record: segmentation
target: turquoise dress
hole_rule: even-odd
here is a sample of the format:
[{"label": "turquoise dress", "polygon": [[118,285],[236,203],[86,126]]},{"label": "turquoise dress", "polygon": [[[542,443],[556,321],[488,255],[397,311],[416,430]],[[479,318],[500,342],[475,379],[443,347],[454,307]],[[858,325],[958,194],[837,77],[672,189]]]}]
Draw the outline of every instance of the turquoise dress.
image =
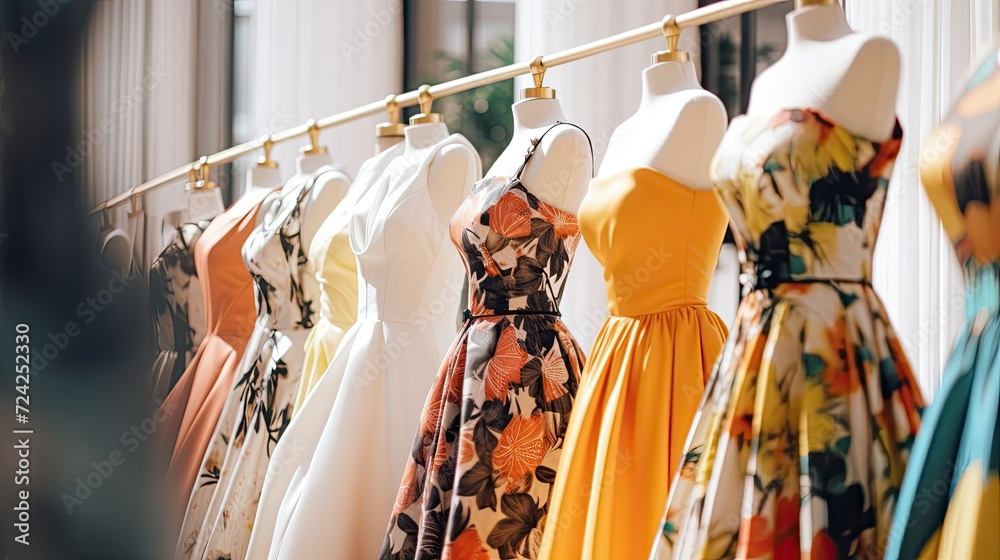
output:
[{"label": "turquoise dress", "polygon": [[995,54],[978,68],[952,113],[926,143],[948,147],[922,159],[921,178],[964,267],[966,276],[966,319],[957,337],[954,349],[943,373],[942,384],[932,405],[926,410],[921,430],[916,439],[900,494],[885,558],[889,560],[974,560],[1000,557],[1000,430],[998,426],[998,404],[1000,400],[1000,176],[997,172],[1000,161],[1000,58]]}]

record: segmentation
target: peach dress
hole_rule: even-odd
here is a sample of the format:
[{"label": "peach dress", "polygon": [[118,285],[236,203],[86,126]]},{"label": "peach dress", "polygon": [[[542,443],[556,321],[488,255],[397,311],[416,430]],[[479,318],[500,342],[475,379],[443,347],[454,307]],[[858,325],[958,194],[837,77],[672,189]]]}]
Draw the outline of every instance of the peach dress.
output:
[{"label": "peach dress", "polygon": [[178,528],[206,449],[227,397],[235,383],[235,377],[244,349],[253,330],[256,314],[251,276],[242,259],[241,248],[256,224],[256,217],[265,197],[260,195],[253,200],[242,199],[214,219],[204,232],[195,248],[195,266],[202,283],[208,329],[204,340],[185,371],[161,406],[168,418],[157,432],[165,449],[173,449],[167,473],[165,493],[171,500],[168,512],[171,531]]}]

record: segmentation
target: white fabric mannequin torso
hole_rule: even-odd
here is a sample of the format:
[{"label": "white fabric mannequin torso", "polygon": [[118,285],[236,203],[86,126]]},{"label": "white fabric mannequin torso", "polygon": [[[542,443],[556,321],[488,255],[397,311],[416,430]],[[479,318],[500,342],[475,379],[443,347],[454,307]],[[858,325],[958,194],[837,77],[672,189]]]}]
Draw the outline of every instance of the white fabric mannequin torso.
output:
[{"label": "white fabric mannequin torso", "polygon": [[[300,235],[303,249],[308,253],[309,248],[313,237],[325,219],[344,197],[351,183],[346,173],[327,173],[312,186],[305,202]],[[320,154],[303,154],[296,159],[297,171],[302,174],[314,174],[326,165],[335,165],[329,153]]]},{"label": "white fabric mannequin torso", "polygon": [[375,151],[376,155],[398,144],[404,140],[404,136],[385,136],[376,138]]},{"label": "white fabric mannequin torso", "polygon": [[[304,404],[297,412],[273,452],[259,503],[255,525],[248,548],[247,558],[267,558],[275,533],[282,534],[288,522],[288,517],[294,506],[302,478],[309,463],[338,393],[340,378],[333,375],[321,378],[309,395]],[[356,179],[341,205],[329,216],[323,227],[346,229],[354,204],[369,188],[378,183],[390,162],[401,154],[403,146],[390,151],[382,150],[379,155],[367,161],[361,166]],[[282,516],[281,507],[289,508]]]},{"label": "white fabric mannequin torso", "polygon": [[754,81],[747,115],[771,116],[784,109],[799,108],[813,108],[823,111],[839,125],[859,136],[876,141],[890,138],[895,125],[895,107],[899,83],[900,57],[897,47],[887,38],[853,32],[841,7],[835,6],[806,6],[787,15],[789,35],[786,53]]},{"label": "white fabric mannequin torso", "polygon": [[[346,333],[333,360],[278,445],[293,449],[301,444],[314,451],[309,457],[300,452],[291,464],[297,468],[277,513],[268,558],[291,559],[327,557],[333,549],[343,558],[373,558],[377,555],[413,434],[426,393],[454,337],[463,276],[461,261],[448,236],[449,220],[481,173],[480,159],[464,136],[449,134],[443,122],[408,126],[402,151],[353,203],[349,225],[350,246],[357,257],[359,277],[358,320]],[[344,510],[339,504],[365,504]],[[291,465],[279,458],[286,474]]]},{"label": "white fabric mannequin torso", "polygon": [[636,113],[617,128],[611,138],[598,175],[605,176],[636,167],[649,167],[657,170],[681,184],[695,189],[704,190],[713,187],[709,175],[709,164],[725,132],[728,120],[724,105],[716,96],[701,88],[692,62],[661,62],[649,67],[643,72],[643,93],[640,105]]},{"label": "white fabric mannequin torso", "polygon": [[[590,142],[583,131],[573,126],[563,126],[555,129],[544,138],[522,174],[523,185],[535,196],[550,205],[575,215],[584,196],[593,173],[593,156]],[[567,122],[557,99],[532,98],[519,101],[512,106],[514,121],[514,131],[510,142],[494,163],[486,177],[511,176],[522,163],[533,139],[537,139],[556,122]]]},{"label": "white fabric mannequin torso", "polygon": [[[280,173],[276,167],[270,167],[257,165],[247,170],[244,193],[233,204],[234,209],[240,209],[236,212],[244,214],[252,210],[261,199],[271,194],[270,200],[265,201],[261,208],[266,208],[277,196],[271,193],[282,184]],[[258,212],[255,224],[260,225],[266,212]]]}]

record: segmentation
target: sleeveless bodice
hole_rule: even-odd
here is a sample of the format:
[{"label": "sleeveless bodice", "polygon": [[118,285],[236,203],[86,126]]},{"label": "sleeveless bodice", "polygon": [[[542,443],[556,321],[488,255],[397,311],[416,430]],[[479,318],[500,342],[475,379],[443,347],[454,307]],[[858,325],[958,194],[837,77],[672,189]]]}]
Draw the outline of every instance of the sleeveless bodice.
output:
[{"label": "sleeveless bodice", "polygon": [[[437,217],[428,188],[428,167],[440,150],[449,145],[464,145],[475,155],[475,150],[462,135],[453,134],[432,145],[418,149],[410,148],[390,162],[385,173],[363,194],[354,207],[349,226],[351,247],[357,257],[359,280],[358,311],[360,316],[386,321],[408,324],[418,322],[423,326],[438,328],[453,328],[456,317],[445,310],[451,308],[461,290],[459,261],[444,246],[447,241],[447,228]],[[467,185],[478,176],[479,159],[467,166]]]},{"label": "sleeveless bodice", "polygon": [[579,210],[581,231],[588,246],[604,269],[609,311],[616,316],[635,316],[656,313],[683,306],[705,306],[720,247],[726,230],[727,218],[713,191],[695,190],[678,183],[653,168],[640,167],[593,179]]},{"label": "sleeveless bodice", "polygon": [[921,180],[947,233],[954,244],[957,256],[966,273],[967,293],[966,310],[970,317],[984,309],[995,315],[1000,311],[998,280],[1000,276],[1000,54],[994,53],[977,68],[953,110],[925,142],[921,155]]},{"label": "sleeveless bodice", "polygon": [[480,181],[451,221],[450,236],[464,258],[469,275],[470,295],[470,310],[473,315],[500,314],[513,310],[556,311],[562,291],[580,236],[576,216],[556,208],[540,200],[528,191],[517,178],[493,177]]},{"label": "sleeveless bodice", "polygon": [[358,296],[358,280],[356,260],[350,244],[348,228],[355,205],[366,192],[366,188],[403,149],[403,144],[397,144],[364,163],[344,198],[325,220],[315,235],[309,251],[309,259],[313,263],[319,288],[319,317],[344,330],[353,325],[357,318]]},{"label": "sleeveless bodice", "polygon": [[903,135],[898,123],[890,140],[879,143],[855,136],[832,121],[822,112],[811,109],[783,110],[769,119],[753,116],[740,117],[734,120],[713,160],[711,172],[719,196],[729,214],[741,247],[740,258],[744,265],[745,280],[757,287],[770,287],[788,281],[830,280],[867,281],[871,276],[871,259],[880,224],[890,177]]},{"label": "sleeveless bodice", "polygon": [[150,266],[149,283],[150,304],[157,348],[159,352],[158,362],[162,360],[163,371],[154,371],[154,378],[150,381],[158,387],[154,392],[161,398],[181,375],[205,337],[206,329],[202,291],[195,264],[194,248],[209,222],[183,224],[176,228],[167,245]]},{"label": "sleeveless bodice", "polygon": [[312,261],[319,290],[319,318],[345,330],[353,324],[356,318],[357,305],[357,272],[354,254],[351,252],[347,231],[342,220],[333,220],[336,215],[345,213],[336,210],[321,226],[314,237],[309,252],[309,260]]},{"label": "sleeveless bodice", "polygon": [[318,290],[314,273],[301,243],[300,232],[304,201],[321,171],[311,176],[296,176],[286,184],[268,208],[259,227],[253,231],[242,248],[244,262],[254,281],[258,321],[269,329],[286,330],[312,327],[315,313],[314,304]]},{"label": "sleeveless bodice", "polygon": [[241,248],[256,225],[257,210],[252,211],[240,210],[238,202],[215,218],[203,232],[195,248],[195,263],[201,283],[205,303],[206,323],[208,330],[217,334],[224,339],[236,343],[241,349],[254,326],[245,322],[243,317],[254,317],[254,300],[246,295],[251,291],[252,279],[241,256]]}]

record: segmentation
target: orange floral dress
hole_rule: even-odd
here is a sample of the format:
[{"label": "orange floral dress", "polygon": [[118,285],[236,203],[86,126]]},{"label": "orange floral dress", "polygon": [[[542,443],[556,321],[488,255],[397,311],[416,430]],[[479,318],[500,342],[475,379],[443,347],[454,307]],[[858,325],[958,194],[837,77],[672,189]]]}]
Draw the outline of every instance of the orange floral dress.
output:
[{"label": "orange floral dress", "polygon": [[889,534],[894,509],[923,407],[921,394],[882,304],[870,284],[871,261],[892,169],[903,134],[898,124],[891,139],[879,143],[853,135],[818,110],[784,110],[772,118],[744,117],[734,121],[711,165],[717,193],[729,213],[741,251],[746,291],[722,354],[712,374],[685,445],[685,459],[672,488],[654,559],[881,559]]},{"label": "orange floral dress", "polygon": [[569,414],[577,391],[584,355],[558,316],[557,305],[581,234],[575,216],[540,201],[520,183],[520,169],[511,180],[501,177],[482,180],[451,221],[451,235],[469,270],[471,310],[467,310],[465,323],[428,396],[380,556],[381,559],[423,559],[480,560],[537,557]]}]

